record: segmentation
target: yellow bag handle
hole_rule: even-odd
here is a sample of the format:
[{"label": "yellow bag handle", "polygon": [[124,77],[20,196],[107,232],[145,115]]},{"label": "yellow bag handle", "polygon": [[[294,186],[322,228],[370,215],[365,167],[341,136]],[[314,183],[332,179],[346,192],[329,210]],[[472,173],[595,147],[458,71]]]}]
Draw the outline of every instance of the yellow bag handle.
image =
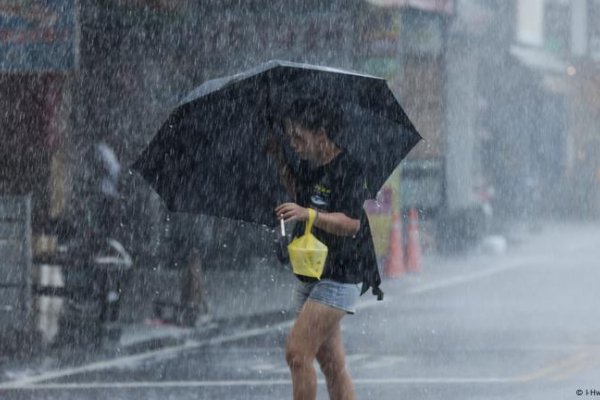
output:
[{"label": "yellow bag handle", "polygon": [[313,226],[316,219],[316,210],[312,209],[313,208],[307,208],[309,217],[307,222],[305,226],[305,230],[304,235],[306,235],[310,234]]}]

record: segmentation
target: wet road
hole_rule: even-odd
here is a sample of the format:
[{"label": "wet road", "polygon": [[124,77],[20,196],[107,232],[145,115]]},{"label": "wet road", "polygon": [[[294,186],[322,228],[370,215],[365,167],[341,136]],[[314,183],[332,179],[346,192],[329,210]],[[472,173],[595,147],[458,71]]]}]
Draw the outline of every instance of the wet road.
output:
[{"label": "wet road", "polygon": [[[361,300],[359,313],[344,320],[343,333],[348,353],[348,364],[356,385],[357,399],[566,399],[600,397],[600,290],[600,225],[577,226],[560,224],[546,227],[542,233],[528,237],[504,255],[476,255],[465,258],[428,258],[422,273],[385,282],[386,300],[378,304],[367,295]],[[190,339],[186,344],[130,356],[93,360],[78,366],[65,365],[43,373],[17,377],[0,385],[0,398],[5,399],[229,399],[281,399],[290,397],[291,387],[282,349],[290,322],[280,321],[221,334],[213,338],[199,337]],[[321,380],[318,398],[328,398]]]}]

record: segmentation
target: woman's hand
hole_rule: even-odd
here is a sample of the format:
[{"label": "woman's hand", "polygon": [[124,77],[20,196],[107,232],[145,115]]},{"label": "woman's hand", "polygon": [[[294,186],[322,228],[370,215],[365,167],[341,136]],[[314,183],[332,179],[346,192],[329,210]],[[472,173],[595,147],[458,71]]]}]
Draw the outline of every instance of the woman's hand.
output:
[{"label": "woman's hand", "polygon": [[[315,221],[314,226],[327,232],[339,236],[352,236],[356,235],[360,227],[360,220],[351,218],[340,212],[319,212],[318,217]],[[279,205],[275,210],[278,218],[282,219],[286,222],[295,220],[300,221],[307,221],[309,217],[308,209],[291,202]]]},{"label": "woman's hand", "polygon": [[309,217],[308,209],[300,206],[295,203],[283,203],[276,208],[275,211],[279,219],[283,219],[285,223],[294,220],[301,221],[307,221]]}]

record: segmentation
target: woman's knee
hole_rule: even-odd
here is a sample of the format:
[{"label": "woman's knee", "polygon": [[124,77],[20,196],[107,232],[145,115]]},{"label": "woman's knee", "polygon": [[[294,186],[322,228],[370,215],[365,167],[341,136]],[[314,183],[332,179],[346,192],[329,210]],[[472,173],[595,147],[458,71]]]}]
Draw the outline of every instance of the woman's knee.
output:
[{"label": "woman's knee", "polygon": [[317,353],[327,339],[337,328],[339,331],[339,321],[344,313],[314,301],[308,300],[295,323],[291,331],[286,344],[286,360],[292,368],[309,366],[307,367],[311,367]]},{"label": "woman's knee", "polygon": [[290,368],[304,368],[308,365],[312,366],[313,361],[315,357],[313,354],[300,346],[288,343],[287,347],[286,345],[285,358],[287,363]]}]

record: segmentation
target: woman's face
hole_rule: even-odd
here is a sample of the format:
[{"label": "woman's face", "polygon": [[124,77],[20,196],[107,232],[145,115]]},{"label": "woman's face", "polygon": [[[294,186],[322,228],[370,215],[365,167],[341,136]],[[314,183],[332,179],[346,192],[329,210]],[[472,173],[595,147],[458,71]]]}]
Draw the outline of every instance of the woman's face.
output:
[{"label": "woman's face", "polygon": [[325,134],[324,132],[311,130],[304,127],[295,121],[286,118],[284,121],[284,129],[286,134],[290,140],[292,147],[301,159],[306,160],[315,160],[319,158],[323,145],[323,141]]}]

